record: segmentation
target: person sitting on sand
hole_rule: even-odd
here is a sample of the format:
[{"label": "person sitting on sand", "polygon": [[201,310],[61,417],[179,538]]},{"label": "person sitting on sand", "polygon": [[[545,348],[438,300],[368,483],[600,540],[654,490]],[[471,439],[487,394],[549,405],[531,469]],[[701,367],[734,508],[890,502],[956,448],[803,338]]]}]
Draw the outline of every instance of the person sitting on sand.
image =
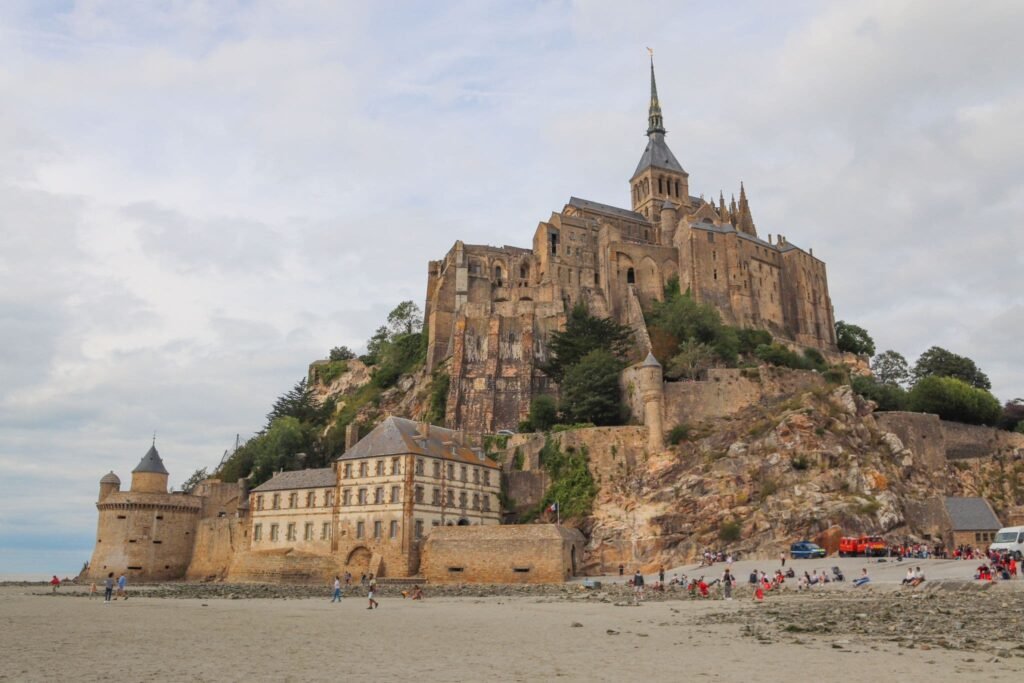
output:
[{"label": "person sitting on sand", "polygon": [[992,581],[992,575],[990,570],[987,565],[980,565],[977,569],[977,571],[974,578],[983,581]]},{"label": "person sitting on sand", "polygon": [[920,567],[915,567],[913,574],[913,578],[910,584],[912,587],[916,587],[925,581],[925,577],[923,572]]},{"label": "person sitting on sand", "polygon": [[870,583],[870,579],[867,568],[863,568],[861,576],[853,581],[853,585],[856,587],[860,587]]},{"label": "person sitting on sand", "polygon": [[915,574],[913,568],[908,568],[905,578],[901,581],[902,585],[912,585],[915,577]]},{"label": "person sitting on sand", "polygon": [[423,600],[423,591],[419,585],[414,585],[412,593],[412,600]]}]

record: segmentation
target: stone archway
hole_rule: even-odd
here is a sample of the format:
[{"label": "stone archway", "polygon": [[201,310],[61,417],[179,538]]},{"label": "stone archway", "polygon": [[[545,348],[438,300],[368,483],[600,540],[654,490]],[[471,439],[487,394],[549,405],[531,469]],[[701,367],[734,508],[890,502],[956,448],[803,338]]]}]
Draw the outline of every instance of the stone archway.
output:
[{"label": "stone archway", "polygon": [[457,523],[458,526],[469,526],[470,524],[469,520],[465,518],[460,518]]},{"label": "stone archway", "polygon": [[371,551],[366,546],[359,546],[351,550],[346,560],[346,569],[354,574],[364,574],[369,572],[372,555]]}]

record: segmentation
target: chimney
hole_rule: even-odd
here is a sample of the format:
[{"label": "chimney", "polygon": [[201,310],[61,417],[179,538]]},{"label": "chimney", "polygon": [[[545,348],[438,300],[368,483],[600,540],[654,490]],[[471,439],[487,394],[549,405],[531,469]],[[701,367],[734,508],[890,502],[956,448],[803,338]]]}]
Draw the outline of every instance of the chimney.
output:
[{"label": "chimney", "polygon": [[357,423],[353,422],[346,426],[345,437],[345,448],[346,452],[355,446],[359,440],[359,428]]}]

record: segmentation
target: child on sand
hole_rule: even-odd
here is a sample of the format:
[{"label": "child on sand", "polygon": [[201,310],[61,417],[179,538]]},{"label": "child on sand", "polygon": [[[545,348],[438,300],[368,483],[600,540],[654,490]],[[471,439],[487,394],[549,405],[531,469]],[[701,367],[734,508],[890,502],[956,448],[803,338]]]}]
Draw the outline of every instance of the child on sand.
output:
[{"label": "child on sand", "polygon": [[89,594],[90,599],[96,597],[97,591],[97,585],[95,581],[92,581],[90,585]]}]

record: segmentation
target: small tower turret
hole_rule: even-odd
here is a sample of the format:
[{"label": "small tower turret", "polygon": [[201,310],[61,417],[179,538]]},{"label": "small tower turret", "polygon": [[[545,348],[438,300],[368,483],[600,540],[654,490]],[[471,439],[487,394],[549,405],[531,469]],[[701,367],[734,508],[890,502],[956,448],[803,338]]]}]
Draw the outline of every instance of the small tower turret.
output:
[{"label": "small tower turret", "polygon": [[169,475],[155,446],[155,437],[153,444],[132,472],[131,491],[147,493],[168,493],[168,479]]},{"label": "small tower turret", "polygon": [[640,396],[644,406],[644,423],[648,431],[648,449],[653,452],[664,450],[663,417],[663,408],[664,396],[662,367],[650,351],[640,368],[639,379]]},{"label": "small tower turret", "polygon": [[755,227],[750,210],[743,183],[741,181],[741,187],[738,211],[735,225],[737,230],[751,235],[756,237],[757,235]]},{"label": "small tower turret", "polygon": [[102,502],[106,498],[112,493],[119,492],[121,482],[118,476],[112,471],[102,477],[100,481],[100,486],[98,502]]},{"label": "small tower turret", "polygon": [[676,206],[672,201],[666,199],[662,204],[660,214],[661,238],[661,244],[665,246],[673,246],[678,217]]}]

